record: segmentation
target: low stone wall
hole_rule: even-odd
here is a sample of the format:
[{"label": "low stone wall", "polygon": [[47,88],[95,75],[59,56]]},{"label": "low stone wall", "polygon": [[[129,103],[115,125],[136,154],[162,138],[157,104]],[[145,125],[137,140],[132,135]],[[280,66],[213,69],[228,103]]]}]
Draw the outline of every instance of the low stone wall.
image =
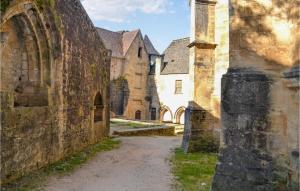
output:
[{"label": "low stone wall", "polygon": [[121,131],[114,131],[113,135],[126,136],[175,136],[175,127],[160,127],[158,128],[145,128],[129,130]]}]

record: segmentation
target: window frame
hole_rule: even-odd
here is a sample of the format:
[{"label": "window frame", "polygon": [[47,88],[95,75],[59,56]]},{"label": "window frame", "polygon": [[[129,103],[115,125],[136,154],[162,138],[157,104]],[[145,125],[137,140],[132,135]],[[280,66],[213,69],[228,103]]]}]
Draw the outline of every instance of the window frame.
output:
[{"label": "window frame", "polygon": [[[182,86],[183,83],[182,82],[184,81],[180,80],[175,80],[175,94],[183,94],[183,90],[182,92],[183,84]],[[178,83],[179,81],[179,85]]]}]

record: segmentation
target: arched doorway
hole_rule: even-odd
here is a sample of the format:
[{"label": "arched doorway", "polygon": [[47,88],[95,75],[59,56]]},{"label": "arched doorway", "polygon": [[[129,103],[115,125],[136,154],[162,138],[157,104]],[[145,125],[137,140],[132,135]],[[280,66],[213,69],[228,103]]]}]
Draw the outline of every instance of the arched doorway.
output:
[{"label": "arched doorway", "polygon": [[180,124],[184,124],[185,120],[185,107],[181,107],[179,108],[178,108],[175,114],[176,118],[176,123]]},{"label": "arched doorway", "polygon": [[135,119],[137,120],[141,120],[141,111],[139,110],[138,109],[135,113]]},{"label": "arched doorway", "polygon": [[171,110],[170,111],[169,107],[165,106],[161,109],[160,115],[161,117],[161,121],[164,122],[172,122],[173,116]]},{"label": "arched doorway", "polygon": [[95,97],[94,102],[94,122],[98,122],[103,121],[103,111],[104,107],[102,97],[99,91]]}]

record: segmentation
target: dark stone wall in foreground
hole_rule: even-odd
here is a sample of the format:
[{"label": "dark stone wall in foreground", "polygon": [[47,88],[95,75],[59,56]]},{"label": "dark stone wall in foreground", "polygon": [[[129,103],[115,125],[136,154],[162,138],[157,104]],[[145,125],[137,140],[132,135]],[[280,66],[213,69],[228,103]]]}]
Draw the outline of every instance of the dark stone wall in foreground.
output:
[{"label": "dark stone wall in foreground", "polygon": [[[87,146],[96,142],[107,136],[109,131],[109,74],[110,52],[106,50],[91,21],[82,6],[79,0],[65,0],[37,1],[13,0],[5,9],[1,16],[1,87],[0,91],[1,103],[1,183],[4,184],[32,171],[54,162],[82,149]],[[95,115],[102,115],[102,121],[94,121],[95,112],[102,112]],[[101,110],[97,110],[96,103],[102,103]]]},{"label": "dark stone wall in foreground", "polygon": [[269,94],[271,81],[265,74],[247,69],[230,69],[227,74],[223,76],[222,83],[222,118],[224,142],[224,146],[220,151],[219,161],[214,179],[213,188],[214,191],[240,191],[242,187],[242,191],[274,190],[273,183],[273,171],[274,161],[267,149],[268,130],[270,127],[268,115],[270,107],[270,101]]}]

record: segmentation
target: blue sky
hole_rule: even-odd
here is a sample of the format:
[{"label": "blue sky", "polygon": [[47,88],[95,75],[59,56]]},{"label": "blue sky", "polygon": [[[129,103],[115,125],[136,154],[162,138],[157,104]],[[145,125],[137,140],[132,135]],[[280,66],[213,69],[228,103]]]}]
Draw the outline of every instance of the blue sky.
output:
[{"label": "blue sky", "polygon": [[83,5],[96,26],[99,27],[114,31],[141,29],[143,35],[147,34],[153,43],[157,50],[161,53],[165,50],[172,40],[189,36],[190,26],[190,12],[187,0],[82,0]]}]

